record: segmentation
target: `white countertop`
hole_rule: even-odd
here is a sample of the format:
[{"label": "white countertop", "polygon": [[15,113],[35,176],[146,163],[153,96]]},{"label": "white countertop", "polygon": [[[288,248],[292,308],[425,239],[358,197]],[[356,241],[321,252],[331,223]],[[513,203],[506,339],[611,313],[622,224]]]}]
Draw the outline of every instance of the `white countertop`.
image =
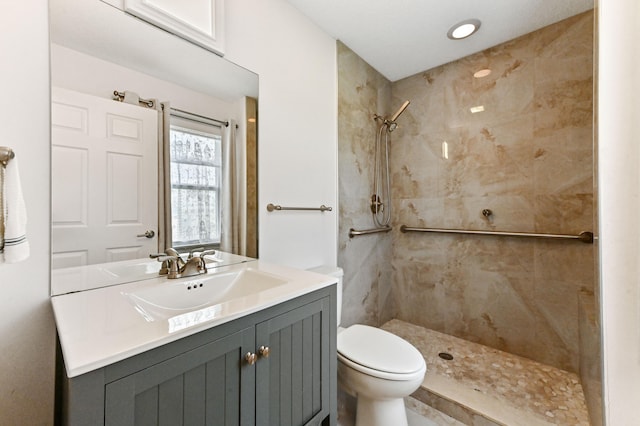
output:
[{"label": "white countertop", "polygon": [[171,319],[151,319],[138,312],[126,294],[152,287],[172,284],[180,281],[197,279],[199,276],[172,280],[162,277],[55,296],[51,300],[68,377],[77,376],[190,335],[250,314],[336,283],[336,278],[256,260],[249,262],[216,268],[210,271],[209,275],[242,270],[248,268],[287,279],[285,284],[260,291],[247,297],[242,297],[208,307],[202,319],[176,331],[171,325]]}]

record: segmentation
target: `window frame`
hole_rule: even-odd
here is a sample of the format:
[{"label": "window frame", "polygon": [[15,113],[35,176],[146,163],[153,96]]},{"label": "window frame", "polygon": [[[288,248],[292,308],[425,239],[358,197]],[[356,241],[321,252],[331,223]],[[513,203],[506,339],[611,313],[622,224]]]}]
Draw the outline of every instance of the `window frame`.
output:
[{"label": "window frame", "polygon": [[[171,171],[173,163],[207,166],[212,166],[204,162],[192,161],[174,161],[171,154],[172,150],[171,142],[170,140],[169,157],[169,175],[171,206],[171,241],[172,247],[181,252],[191,251],[199,248],[206,249],[219,249],[222,231],[222,210],[221,206],[222,186],[222,158],[215,162],[220,165],[212,165],[218,169],[218,185],[203,186],[183,184],[182,189],[202,190],[215,192],[217,201],[217,219],[219,226],[219,241],[206,244],[190,241],[183,244],[177,244],[174,238],[173,208],[174,204],[173,199],[173,191],[176,186],[181,184],[174,184]],[[221,155],[222,147],[222,126],[213,121],[197,115],[186,113],[180,110],[179,114],[172,111],[170,115],[170,124],[169,128],[172,133],[175,129],[180,132],[217,139],[216,143],[221,145],[217,153]]]}]

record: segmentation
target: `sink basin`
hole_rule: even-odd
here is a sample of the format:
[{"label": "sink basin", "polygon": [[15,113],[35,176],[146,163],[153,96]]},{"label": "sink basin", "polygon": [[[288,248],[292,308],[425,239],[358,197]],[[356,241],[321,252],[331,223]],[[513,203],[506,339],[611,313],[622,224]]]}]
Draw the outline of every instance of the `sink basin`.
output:
[{"label": "sink basin", "polygon": [[200,314],[200,320],[215,313],[211,307],[228,301],[256,295],[261,292],[286,284],[288,279],[249,268],[240,271],[224,272],[192,277],[174,282],[169,280],[153,287],[149,287],[128,293],[121,293],[129,298],[138,312],[142,314],[149,322],[159,318],[186,318],[182,315],[201,310],[205,317]]}]

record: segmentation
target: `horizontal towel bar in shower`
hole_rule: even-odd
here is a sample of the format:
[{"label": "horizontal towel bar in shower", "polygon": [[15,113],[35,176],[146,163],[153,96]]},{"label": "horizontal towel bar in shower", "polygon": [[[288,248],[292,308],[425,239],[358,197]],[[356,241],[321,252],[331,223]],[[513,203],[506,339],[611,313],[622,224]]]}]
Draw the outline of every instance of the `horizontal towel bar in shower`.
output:
[{"label": "horizontal towel bar in shower", "polygon": [[356,230],[352,228],[350,229],[349,234],[349,238],[353,238],[355,236],[365,235],[370,234],[377,233],[388,232],[392,230],[392,227],[387,226],[387,227],[376,228],[364,230]]},{"label": "horizontal towel bar in shower", "polygon": [[442,233],[465,234],[514,237],[524,237],[546,239],[563,239],[578,240],[584,243],[592,244],[594,239],[593,233],[587,231],[583,232],[578,235],[550,234],[530,233],[508,232],[487,231],[473,230],[446,229],[434,228],[427,228],[409,227],[403,224],[400,229],[402,233],[411,232],[423,232]]},{"label": "horizontal towel bar in shower", "polygon": [[332,207],[328,207],[322,204],[320,207],[284,207],[279,205],[275,205],[271,203],[267,204],[267,209],[269,212],[287,210],[310,211],[319,211],[323,212],[328,211],[332,211]]}]

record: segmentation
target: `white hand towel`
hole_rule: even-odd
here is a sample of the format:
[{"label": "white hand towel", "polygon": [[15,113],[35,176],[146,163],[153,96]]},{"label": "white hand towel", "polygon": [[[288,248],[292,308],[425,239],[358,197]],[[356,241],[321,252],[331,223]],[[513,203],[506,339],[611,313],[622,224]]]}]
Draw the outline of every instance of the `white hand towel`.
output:
[{"label": "white hand towel", "polygon": [[29,256],[29,244],[26,237],[27,214],[22,192],[17,159],[14,158],[7,163],[4,172],[4,179],[0,179],[1,186],[0,193],[2,209],[2,215],[4,223],[4,236],[0,235],[0,262],[13,263],[27,259]]}]

